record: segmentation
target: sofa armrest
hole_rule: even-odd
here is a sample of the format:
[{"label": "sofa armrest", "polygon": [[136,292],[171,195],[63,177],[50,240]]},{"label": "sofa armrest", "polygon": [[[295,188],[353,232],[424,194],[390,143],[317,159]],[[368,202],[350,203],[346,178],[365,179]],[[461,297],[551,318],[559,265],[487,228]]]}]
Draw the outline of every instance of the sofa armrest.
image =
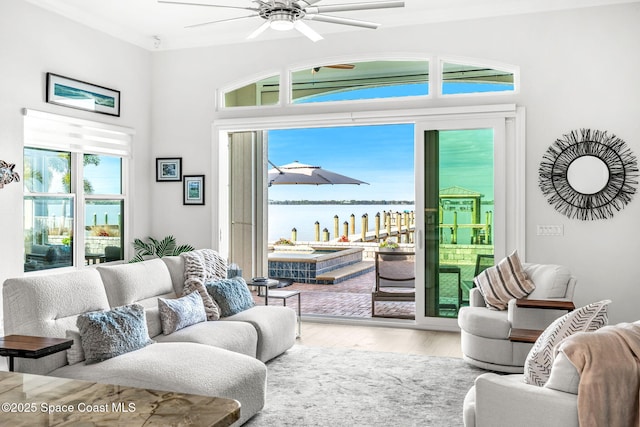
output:
[{"label": "sofa armrest", "polygon": [[551,309],[545,308],[519,307],[517,304],[517,300],[513,299],[509,301],[508,308],[508,319],[511,324],[511,327],[517,329],[526,329],[543,330],[547,328],[553,321],[567,313],[568,309]]},{"label": "sofa armrest", "polygon": [[488,373],[477,377],[475,384],[475,393],[476,427],[549,426],[578,427],[577,396],[548,388],[525,384],[522,380],[522,375],[500,375]]}]

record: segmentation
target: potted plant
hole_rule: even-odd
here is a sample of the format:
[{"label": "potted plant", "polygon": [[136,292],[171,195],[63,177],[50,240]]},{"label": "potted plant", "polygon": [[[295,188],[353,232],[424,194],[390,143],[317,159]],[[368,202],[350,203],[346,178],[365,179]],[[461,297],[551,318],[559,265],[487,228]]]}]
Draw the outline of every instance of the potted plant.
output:
[{"label": "potted plant", "polygon": [[156,257],[160,258],[166,256],[175,256],[185,252],[193,251],[195,248],[190,245],[177,245],[175,237],[170,235],[161,240],[157,240],[152,237],[149,237],[149,242],[145,242],[140,239],[134,239],[134,249],[136,252],[135,256],[129,261],[131,263],[143,261],[149,257]]},{"label": "potted plant", "polygon": [[399,246],[396,242],[392,240],[387,239],[380,243],[379,247],[380,251],[393,251],[400,247]]},{"label": "potted plant", "polygon": [[311,253],[315,251],[312,247],[304,245],[296,245],[296,243],[288,239],[284,238],[281,238],[275,242],[273,246],[275,252],[296,252]]}]

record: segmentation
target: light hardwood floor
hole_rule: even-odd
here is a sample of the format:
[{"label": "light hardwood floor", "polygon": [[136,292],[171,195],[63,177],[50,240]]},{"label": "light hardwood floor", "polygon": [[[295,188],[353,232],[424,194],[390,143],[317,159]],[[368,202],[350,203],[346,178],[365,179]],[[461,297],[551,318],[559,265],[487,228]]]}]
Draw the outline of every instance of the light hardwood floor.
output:
[{"label": "light hardwood floor", "polygon": [[460,342],[460,334],[456,332],[444,332],[361,325],[351,325],[314,322],[305,320],[302,323],[302,333],[297,344],[313,347],[337,347],[361,350],[404,353],[448,357],[462,357]]},{"label": "light hardwood floor", "polygon": [[[462,358],[460,343],[460,334],[456,332],[444,332],[362,325],[351,325],[315,322],[304,320],[302,324],[302,336],[297,340],[297,344],[313,347],[332,347],[371,351],[391,352]],[[6,358],[0,357],[0,371],[8,370]]]}]

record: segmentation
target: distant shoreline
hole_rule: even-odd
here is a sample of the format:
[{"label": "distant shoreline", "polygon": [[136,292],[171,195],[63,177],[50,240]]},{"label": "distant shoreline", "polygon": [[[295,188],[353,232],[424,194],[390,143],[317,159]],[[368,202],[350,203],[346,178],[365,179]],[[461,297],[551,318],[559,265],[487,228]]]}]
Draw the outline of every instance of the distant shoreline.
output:
[{"label": "distant shoreline", "polygon": [[283,201],[275,200],[269,200],[269,205],[414,205],[415,201],[399,200],[281,200]]}]

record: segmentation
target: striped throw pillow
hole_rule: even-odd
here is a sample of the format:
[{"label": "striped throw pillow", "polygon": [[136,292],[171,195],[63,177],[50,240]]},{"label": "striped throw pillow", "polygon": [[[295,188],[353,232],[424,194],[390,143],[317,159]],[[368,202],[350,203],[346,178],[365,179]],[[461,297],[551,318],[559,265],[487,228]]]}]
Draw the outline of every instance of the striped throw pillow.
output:
[{"label": "striped throw pillow", "polygon": [[577,309],[555,320],[539,337],[526,358],[524,368],[524,382],[531,385],[544,386],[549,379],[554,359],[554,348],[565,338],[578,332],[587,332],[594,331],[608,324],[608,306],[612,300],[603,300]]},{"label": "striped throw pillow", "polygon": [[535,288],[535,284],[529,279],[524,271],[516,251],[515,250],[512,254],[502,260],[496,265],[485,270],[474,278],[474,283],[478,287],[484,298],[487,308],[495,310],[506,310],[509,300],[514,299],[523,298],[532,292]]}]

